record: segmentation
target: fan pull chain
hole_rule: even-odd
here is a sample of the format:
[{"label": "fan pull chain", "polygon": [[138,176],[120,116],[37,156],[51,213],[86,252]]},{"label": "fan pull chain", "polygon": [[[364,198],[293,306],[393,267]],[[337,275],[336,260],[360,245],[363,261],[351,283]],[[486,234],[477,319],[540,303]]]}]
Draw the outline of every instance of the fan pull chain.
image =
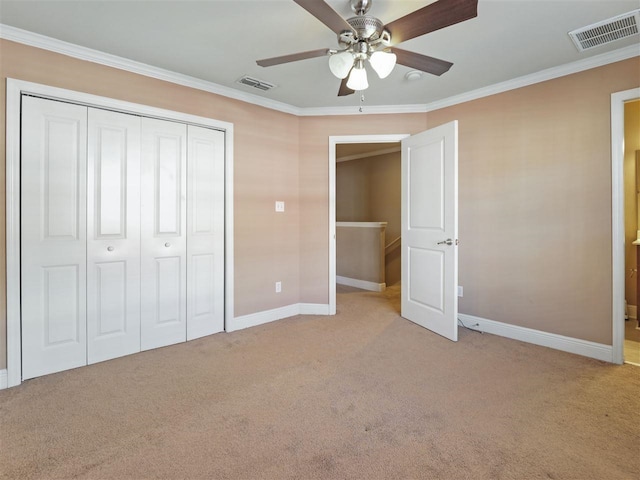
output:
[{"label": "fan pull chain", "polygon": [[363,111],[363,105],[365,98],[364,94],[361,94],[360,99],[360,103],[359,112],[362,113]]}]

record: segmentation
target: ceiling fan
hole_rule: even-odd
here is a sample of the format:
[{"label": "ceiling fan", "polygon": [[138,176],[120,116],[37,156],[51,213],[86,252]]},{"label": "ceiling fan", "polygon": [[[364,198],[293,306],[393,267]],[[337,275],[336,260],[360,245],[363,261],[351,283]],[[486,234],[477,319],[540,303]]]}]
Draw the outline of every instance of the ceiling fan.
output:
[{"label": "ceiling fan", "polygon": [[367,15],[373,0],[350,0],[350,6],[357,16],[344,20],[332,7],[322,0],[293,0],[336,33],[340,49],[321,49],[259,60],[256,64],[265,67],[329,55],[329,66],[332,73],[342,80],[337,96],[344,96],[369,87],[365,69],[366,60],[381,79],[390,74],[396,63],[439,76],[448,71],[453,64],[447,61],[396,48],[394,45],[448,26],[476,17],[478,0],[440,0],[384,25],[378,18]]}]

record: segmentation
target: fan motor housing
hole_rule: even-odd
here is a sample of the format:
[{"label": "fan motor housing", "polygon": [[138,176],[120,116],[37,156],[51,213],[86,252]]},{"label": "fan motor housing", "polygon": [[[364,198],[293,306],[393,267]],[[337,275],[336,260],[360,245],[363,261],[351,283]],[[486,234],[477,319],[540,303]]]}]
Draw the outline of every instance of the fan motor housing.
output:
[{"label": "fan motor housing", "polygon": [[356,32],[357,40],[366,40],[373,41],[378,39],[381,35],[384,29],[384,24],[378,19],[372,16],[361,15],[353,17],[346,20],[349,24]]}]

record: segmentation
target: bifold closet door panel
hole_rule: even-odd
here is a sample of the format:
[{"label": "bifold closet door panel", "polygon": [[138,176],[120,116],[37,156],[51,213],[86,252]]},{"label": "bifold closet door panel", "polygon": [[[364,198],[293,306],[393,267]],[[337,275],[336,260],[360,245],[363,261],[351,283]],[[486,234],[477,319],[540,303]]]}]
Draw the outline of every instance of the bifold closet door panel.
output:
[{"label": "bifold closet door panel", "polygon": [[188,125],[188,169],[187,236],[187,336],[188,340],[219,332],[224,329],[224,194],[225,134],[220,131]]},{"label": "bifold closet door panel", "polygon": [[90,108],[88,114],[87,204],[87,314],[88,364],[126,355],[140,351],[140,162],[141,118],[136,116],[104,110]]},{"label": "bifold closet door panel", "polygon": [[186,341],[186,177],[187,125],[163,120],[142,118],[141,190],[141,349],[145,350]]},{"label": "bifold closet door panel", "polygon": [[87,108],[55,101],[22,96],[21,191],[21,289],[22,331],[22,372],[25,379],[81,366],[87,364],[86,349],[86,150]]}]

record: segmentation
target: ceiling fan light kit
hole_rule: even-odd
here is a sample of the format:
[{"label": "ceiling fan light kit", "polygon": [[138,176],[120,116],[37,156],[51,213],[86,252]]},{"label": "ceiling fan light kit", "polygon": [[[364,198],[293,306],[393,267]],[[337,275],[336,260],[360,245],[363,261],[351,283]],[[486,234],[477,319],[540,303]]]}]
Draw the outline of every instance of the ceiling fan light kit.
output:
[{"label": "ceiling fan light kit", "polygon": [[340,50],[322,49],[256,61],[259,65],[265,67],[295,61],[329,55],[329,68],[333,75],[342,80],[338,95],[343,96],[369,88],[365,65],[367,61],[382,80],[390,75],[397,63],[424,72],[442,76],[454,64],[446,61],[393,47],[394,43],[400,43],[448,26],[476,17],[478,0],[439,0],[385,25],[381,20],[367,14],[372,4],[372,0],[350,0],[350,5],[356,16],[345,20],[323,0],[294,0],[294,2],[306,10],[336,33]]}]

